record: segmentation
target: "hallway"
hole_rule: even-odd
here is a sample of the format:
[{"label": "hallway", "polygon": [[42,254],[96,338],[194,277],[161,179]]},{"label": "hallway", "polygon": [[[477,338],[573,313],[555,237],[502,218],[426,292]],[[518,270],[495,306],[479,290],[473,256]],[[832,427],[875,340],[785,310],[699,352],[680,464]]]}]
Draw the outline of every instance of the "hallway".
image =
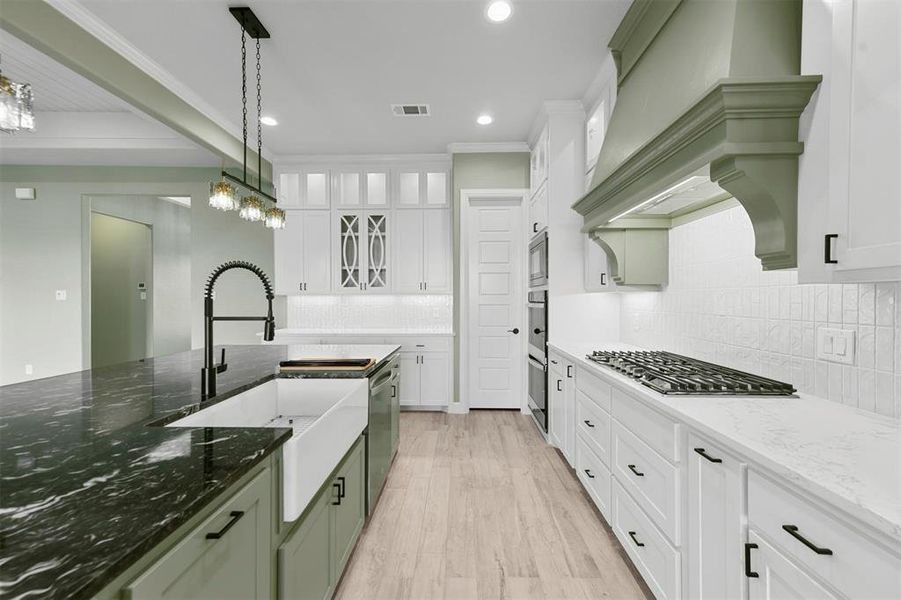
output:
[{"label": "hallway", "polygon": [[581,489],[581,485],[554,448],[544,443],[528,416],[515,411],[474,411],[467,415],[422,412],[401,414],[401,446],[375,514],[359,542],[335,597],[341,600],[510,599],[552,599],[642,598],[646,597],[626,563],[617,543]]}]

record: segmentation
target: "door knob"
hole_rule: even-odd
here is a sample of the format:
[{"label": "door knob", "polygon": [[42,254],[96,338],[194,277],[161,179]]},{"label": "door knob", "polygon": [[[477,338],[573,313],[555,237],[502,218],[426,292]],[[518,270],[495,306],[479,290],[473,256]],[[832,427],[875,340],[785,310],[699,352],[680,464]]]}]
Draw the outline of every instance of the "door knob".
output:
[{"label": "door knob", "polygon": [[536,328],[533,330],[536,335],[540,334],[544,331],[543,330],[539,328]]},{"label": "door knob", "polygon": [[518,334],[519,333],[519,329],[518,328],[514,328],[507,331],[510,332],[514,334]]}]

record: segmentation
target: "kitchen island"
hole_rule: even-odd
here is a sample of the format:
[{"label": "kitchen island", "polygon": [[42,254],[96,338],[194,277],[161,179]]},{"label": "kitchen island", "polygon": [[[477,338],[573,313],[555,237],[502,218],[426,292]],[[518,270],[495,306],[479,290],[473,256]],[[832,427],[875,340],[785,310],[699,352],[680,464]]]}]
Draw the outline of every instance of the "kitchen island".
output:
[{"label": "kitchen island", "polygon": [[200,370],[203,365],[202,349],[0,387],[0,592],[11,597],[84,598],[97,594],[151,550],[198,515],[270,457],[292,436],[289,428],[169,428],[162,425],[277,378],[279,361],[300,358],[339,358],[351,355],[373,357],[377,362],[369,370],[352,373],[363,378],[395,354],[397,346],[266,346],[226,346],[228,370],[218,375],[218,396],[201,404]]}]

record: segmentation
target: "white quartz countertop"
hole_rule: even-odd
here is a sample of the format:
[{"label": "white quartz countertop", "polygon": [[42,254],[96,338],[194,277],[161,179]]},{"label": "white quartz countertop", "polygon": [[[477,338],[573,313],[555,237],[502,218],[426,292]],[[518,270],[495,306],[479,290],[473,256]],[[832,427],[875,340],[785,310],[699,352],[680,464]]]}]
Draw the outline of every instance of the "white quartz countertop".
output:
[{"label": "white quartz countertop", "polygon": [[660,394],[609,368],[590,361],[585,357],[593,350],[643,350],[626,344],[589,344],[577,342],[548,343],[555,350],[647,401],[652,405],[715,441],[731,448],[754,463],[780,476],[891,536],[901,539],[901,421],[803,394],[798,397],[670,396]]},{"label": "white quartz countertop", "polygon": [[373,328],[361,329],[345,329],[311,328],[307,329],[297,328],[284,328],[275,330],[276,336],[283,335],[312,336],[340,336],[344,335],[363,336],[452,336],[454,331],[444,328],[416,329]]},{"label": "white quartz countertop", "polygon": [[372,358],[378,363],[400,348],[398,345],[386,344],[286,344],[287,354],[287,360],[308,359],[332,359],[355,358]]}]

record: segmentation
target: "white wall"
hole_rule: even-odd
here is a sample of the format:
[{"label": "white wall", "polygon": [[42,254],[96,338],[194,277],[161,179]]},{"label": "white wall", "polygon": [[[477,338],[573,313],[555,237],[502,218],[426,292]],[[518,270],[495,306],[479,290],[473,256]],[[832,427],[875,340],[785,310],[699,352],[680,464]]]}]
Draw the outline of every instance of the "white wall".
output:
[{"label": "white wall", "polygon": [[[75,167],[23,167],[3,165],[0,175],[0,383],[6,384],[30,378],[44,377],[82,369],[85,357],[82,334],[88,305],[82,302],[83,276],[83,253],[90,251],[83,234],[83,196],[108,195],[187,195],[197,199],[191,206],[191,276],[190,305],[175,308],[191,315],[192,347],[203,346],[203,285],[211,269],[229,259],[245,259],[260,265],[270,275],[273,271],[272,233],[260,224],[241,221],[235,213],[224,213],[208,208],[209,179],[219,175],[216,169],[186,168]],[[217,284],[217,314],[265,314],[265,301],[259,281],[249,273],[229,272]],[[217,325],[216,343],[258,343],[259,323],[230,323]],[[14,187],[35,187],[38,200],[21,201],[14,198]],[[55,301],[56,289],[67,289],[68,298],[65,302]],[[32,364],[35,372],[29,378],[24,375],[24,364]]]},{"label": "white wall", "polygon": [[[754,239],[750,221],[742,208],[738,207],[674,228],[670,234],[670,284],[664,292],[622,293],[622,341],[650,348],[662,348],[792,383],[801,391],[877,413],[901,417],[901,283],[828,285],[798,285],[796,271],[763,272],[753,253]],[[814,359],[816,329],[827,326],[855,330],[858,341],[856,364],[848,366]]]}]

